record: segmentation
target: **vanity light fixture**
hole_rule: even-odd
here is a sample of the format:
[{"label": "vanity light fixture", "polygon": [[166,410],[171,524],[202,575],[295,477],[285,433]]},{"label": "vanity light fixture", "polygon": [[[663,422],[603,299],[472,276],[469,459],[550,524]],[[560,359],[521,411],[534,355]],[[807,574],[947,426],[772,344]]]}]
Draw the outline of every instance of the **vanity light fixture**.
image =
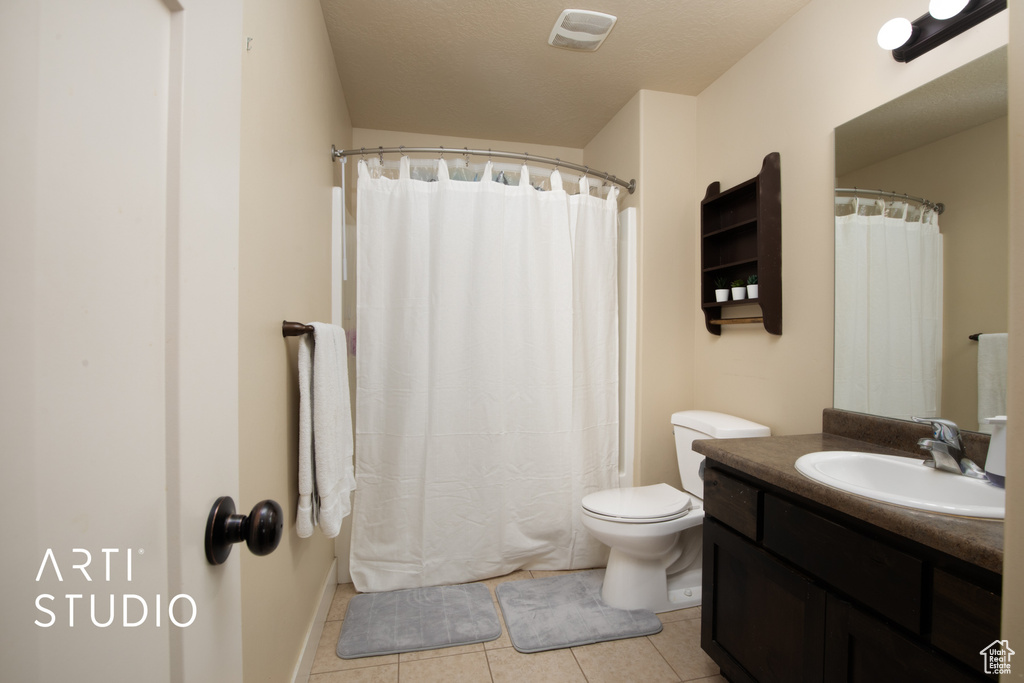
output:
[{"label": "vanity light fixture", "polygon": [[940,20],[950,19],[958,14],[965,9],[971,0],[930,0],[929,5],[929,14],[934,18]]},{"label": "vanity light fixture", "polygon": [[877,37],[877,41],[880,47],[887,50],[894,50],[904,45],[912,38],[914,29],[910,21],[905,18],[895,18],[886,22],[879,31]]},{"label": "vanity light fixture", "polygon": [[909,23],[906,19],[894,19],[886,23],[878,33],[878,43],[884,49],[891,50],[894,60],[902,62],[909,62],[1007,8],[1007,0],[930,0],[929,12]]}]

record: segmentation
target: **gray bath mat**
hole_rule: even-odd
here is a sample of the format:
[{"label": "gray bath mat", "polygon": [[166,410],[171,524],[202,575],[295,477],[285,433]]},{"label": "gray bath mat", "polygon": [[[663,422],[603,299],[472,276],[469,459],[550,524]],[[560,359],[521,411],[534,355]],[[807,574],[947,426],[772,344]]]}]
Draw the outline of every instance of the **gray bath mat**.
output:
[{"label": "gray bath mat", "polygon": [[545,578],[506,582],[498,585],[496,593],[512,643],[516,650],[527,653],[570,647],[623,638],[651,635],[662,631],[662,623],[654,612],[646,610],[622,610],[610,607],[602,601],[600,595],[604,569]]},{"label": "gray bath mat", "polygon": [[501,626],[488,589],[484,584],[433,587],[356,595],[351,600],[347,609],[336,651],[338,656],[346,659],[425,650],[490,641],[501,636]]}]

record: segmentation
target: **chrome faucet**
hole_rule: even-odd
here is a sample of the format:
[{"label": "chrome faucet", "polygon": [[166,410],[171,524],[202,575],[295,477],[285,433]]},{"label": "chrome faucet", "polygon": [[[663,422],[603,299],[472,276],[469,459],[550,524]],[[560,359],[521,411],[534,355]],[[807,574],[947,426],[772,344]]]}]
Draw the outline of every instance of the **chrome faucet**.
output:
[{"label": "chrome faucet", "polygon": [[983,470],[972,461],[963,455],[963,448],[958,427],[953,421],[937,418],[927,418],[911,417],[914,422],[932,425],[934,438],[923,438],[918,441],[918,446],[931,454],[933,463],[936,469],[979,479],[988,479]]}]

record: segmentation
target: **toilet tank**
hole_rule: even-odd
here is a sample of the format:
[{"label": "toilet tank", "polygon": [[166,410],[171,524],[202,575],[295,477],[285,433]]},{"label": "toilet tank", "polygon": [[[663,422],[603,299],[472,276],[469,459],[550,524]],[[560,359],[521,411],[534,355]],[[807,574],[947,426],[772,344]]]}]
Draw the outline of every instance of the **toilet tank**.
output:
[{"label": "toilet tank", "polygon": [[701,476],[701,465],[705,456],[692,450],[692,441],[700,439],[721,439],[770,436],[770,428],[735,416],[711,411],[695,410],[675,412],[672,419],[680,477],[685,491],[703,499],[703,480]]}]

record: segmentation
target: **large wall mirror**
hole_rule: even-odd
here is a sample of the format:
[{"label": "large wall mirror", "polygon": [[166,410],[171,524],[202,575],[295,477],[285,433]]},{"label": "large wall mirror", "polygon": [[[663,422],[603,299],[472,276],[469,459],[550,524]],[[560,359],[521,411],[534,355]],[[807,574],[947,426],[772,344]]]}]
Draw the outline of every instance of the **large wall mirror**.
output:
[{"label": "large wall mirror", "polygon": [[840,126],[835,131],[836,187],[856,191],[836,191],[835,408],[894,417],[938,416],[955,421],[962,429],[989,431],[978,415],[997,410],[1000,387],[1005,415],[1005,354],[1004,350],[1008,301],[1008,171],[1006,47],[961,67],[905,95]]}]

